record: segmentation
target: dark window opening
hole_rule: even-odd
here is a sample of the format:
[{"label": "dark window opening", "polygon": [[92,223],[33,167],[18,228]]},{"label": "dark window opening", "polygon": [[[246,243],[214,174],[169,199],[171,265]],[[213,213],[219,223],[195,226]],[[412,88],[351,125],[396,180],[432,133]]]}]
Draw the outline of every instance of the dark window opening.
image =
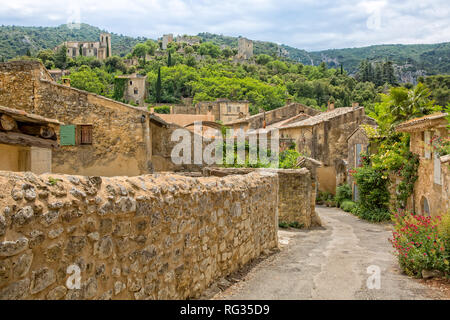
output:
[{"label": "dark window opening", "polygon": [[92,143],[92,125],[79,125],[78,128],[78,140],[80,145],[91,145]]}]

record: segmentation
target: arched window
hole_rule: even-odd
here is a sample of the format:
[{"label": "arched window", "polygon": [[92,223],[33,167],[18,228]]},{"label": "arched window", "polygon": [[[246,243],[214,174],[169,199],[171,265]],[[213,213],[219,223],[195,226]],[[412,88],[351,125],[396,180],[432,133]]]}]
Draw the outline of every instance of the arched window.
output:
[{"label": "arched window", "polygon": [[134,94],[137,95],[138,93],[138,89],[136,88],[134,88]]},{"label": "arched window", "polygon": [[424,216],[430,216],[430,209],[428,201],[426,197],[422,196],[421,201],[421,214]]}]

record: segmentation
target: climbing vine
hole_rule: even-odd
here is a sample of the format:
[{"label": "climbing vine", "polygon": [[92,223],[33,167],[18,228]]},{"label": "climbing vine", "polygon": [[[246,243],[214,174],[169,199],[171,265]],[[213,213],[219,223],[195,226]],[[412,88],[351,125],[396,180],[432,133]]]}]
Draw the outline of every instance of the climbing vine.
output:
[{"label": "climbing vine", "polygon": [[414,190],[414,185],[418,178],[419,156],[409,151],[405,154],[405,162],[396,173],[402,178],[401,182],[397,185],[397,204],[399,208],[404,209],[406,208],[407,200],[412,194]]},{"label": "climbing vine", "polygon": [[114,80],[114,86],[113,99],[120,101],[124,100],[123,99],[126,86],[127,79],[125,78],[117,78],[117,76]]}]

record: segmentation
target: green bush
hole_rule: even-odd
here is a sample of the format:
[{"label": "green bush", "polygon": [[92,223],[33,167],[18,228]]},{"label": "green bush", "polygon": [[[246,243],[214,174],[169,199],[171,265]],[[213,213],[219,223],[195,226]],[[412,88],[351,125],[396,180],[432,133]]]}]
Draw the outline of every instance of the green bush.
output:
[{"label": "green bush", "polygon": [[340,205],[341,209],[344,211],[348,212],[352,212],[357,206],[358,205],[354,202],[350,200],[344,200]]},{"label": "green bush", "polygon": [[352,192],[351,187],[347,184],[342,184],[336,188],[336,193],[335,200],[337,204],[341,207],[342,203],[347,200],[352,200]]},{"label": "green bush", "polygon": [[362,219],[372,222],[376,222],[389,221],[391,218],[389,210],[385,208],[375,208],[371,207],[369,208],[364,206],[359,203],[357,205],[351,212],[356,215]]},{"label": "green bush", "polygon": [[154,112],[160,114],[170,114],[170,106],[159,106],[154,108]]}]

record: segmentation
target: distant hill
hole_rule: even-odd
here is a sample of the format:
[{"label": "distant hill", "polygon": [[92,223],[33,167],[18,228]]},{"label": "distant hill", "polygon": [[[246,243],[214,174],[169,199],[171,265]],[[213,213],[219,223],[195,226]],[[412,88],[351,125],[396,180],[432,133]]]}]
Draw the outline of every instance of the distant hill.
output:
[{"label": "distant hill", "polygon": [[[330,67],[338,67],[342,64],[345,70],[351,75],[355,74],[361,60],[366,59],[373,61],[379,61],[385,59],[392,60],[395,65],[397,75],[401,82],[416,82],[417,77],[424,75],[450,74],[450,42],[437,44],[417,45],[377,45],[359,48],[333,49],[311,52],[285,45],[280,45],[270,42],[254,41],[254,53],[273,55],[300,62],[309,65],[318,65],[324,61]],[[87,24],[82,24],[80,29],[70,29],[65,25],[54,27],[36,27],[0,26],[0,57],[7,59],[26,54],[28,48],[32,53],[42,49],[52,48],[67,40],[97,41],[100,33],[106,31]],[[135,45],[148,39],[143,37],[135,38],[112,33],[112,48],[113,54],[122,56],[130,52]],[[211,41],[216,44],[237,48],[239,38],[208,33],[201,33],[197,35],[204,41]]]},{"label": "distant hill", "polygon": [[[329,67],[338,67],[342,64],[345,70],[351,74],[355,74],[361,60],[368,59],[371,61],[380,61],[386,59],[394,62],[398,76],[402,82],[415,82],[417,77],[423,75],[450,74],[450,42],[437,44],[413,45],[376,45],[367,47],[340,49],[331,49],[322,51],[310,52],[285,45],[279,45],[270,42],[254,41],[254,53],[257,54],[263,53],[271,55],[275,54],[287,58],[309,65],[318,65],[322,62],[326,62]],[[237,47],[237,38],[207,33],[200,33],[199,36],[206,41],[211,41],[219,45],[228,45],[232,47]]]},{"label": "distant hill", "polygon": [[[71,29],[64,25],[56,27],[32,27],[10,26],[0,26],[0,57],[7,59],[26,54],[28,48],[32,53],[44,49],[52,49],[63,42],[72,40],[91,41],[98,41],[100,32],[108,32],[86,24],[81,24],[81,29]],[[111,33],[112,51],[113,55],[124,55],[129,52],[136,44],[145,40],[145,38],[135,38]]]}]

